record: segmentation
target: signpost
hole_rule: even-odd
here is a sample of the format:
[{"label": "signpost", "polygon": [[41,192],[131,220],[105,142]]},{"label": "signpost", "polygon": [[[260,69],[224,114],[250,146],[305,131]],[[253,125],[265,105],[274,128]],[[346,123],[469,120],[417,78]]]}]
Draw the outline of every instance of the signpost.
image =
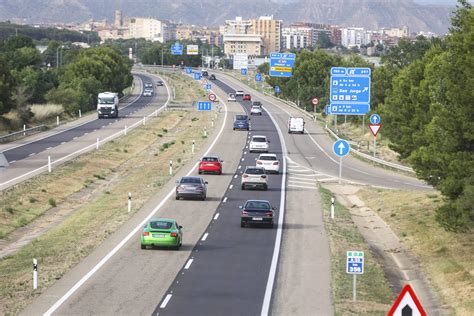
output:
[{"label": "signpost", "polygon": [[247,68],[241,68],[241,75],[247,76],[248,70]]},{"label": "signpost", "polygon": [[191,67],[186,67],[186,74],[192,74],[192,72],[193,72]]},{"label": "signpost", "polygon": [[407,283],[402,290],[387,315],[390,316],[426,316],[427,314],[423,308],[419,300],[411,286]]},{"label": "signpost", "polygon": [[374,137],[374,146],[373,155],[375,158],[376,154],[376,138],[379,131],[382,126],[380,122],[381,122],[380,116],[377,114],[372,114],[369,119],[370,123],[368,125]]},{"label": "signpost", "polygon": [[349,154],[350,150],[350,145],[346,140],[340,139],[333,144],[333,150],[336,155],[340,158],[339,165],[339,183],[341,183],[342,173],[342,157],[343,157]]},{"label": "signpost", "polygon": [[202,78],[202,74],[199,72],[195,72],[194,75],[194,79],[196,80],[200,80]]},{"label": "signpost", "polygon": [[262,81],[262,77],[261,73],[256,73],[255,77],[255,81],[257,82],[261,82]]},{"label": "signpost", "polygon": [[282,91],[281,90],[279,86],[275,86],[274,90],[275,88],[275,93],[278,94]]},{"label": "signpost", "polygon": [[211,89],[211,84],[210,83],[206,83],[205,85],[204,83],[204,88],[208,91],[212,90]]},{"label": "signpost", "polygon": [[210,93],[208,96],[209,100],[213,102],[215,102],[217,99],[216,95],[214,93]]},{"label": "signpost", "polygon": [[212,109],[212,103],[208,101],[199,101],[198,104],[198,111],[211,111]]},{"label": "signpost", "polygon": [[199,53],[199,46],[197,45],[187,45],[187,55],[198,55]]},{"label": "signpost", "polygon": [[270,53],[270,66],[269,75],[273,77],[291,77],[296,58],[296,54],[290,53]]},{"label": "signpost", "polygon": [[353,274],[353,301],[356,301],[356,275],[359,274],[363,274],[364,272],[364,252],[362,251],[347,251],[346,255],[347,255],[346,273],[349,274]]},{"label": "signpost", "polygon": [[312,103],[314,110],[314,112],[316,112],[316,108],[319,103],[319,98],[315,97],[311,100],[311,104]]},{"label": "signpost", "polygon": [[176,42],[172,45],[171,46],[171,54],[174,55],[182,55],[183,53],[183,44],[179,43],[180,42]]},{"label": "signpost", "polygon": [[368,113],[370,109],[370,98],[371,76],[371,72],[370,68],[357,68],[331,67],[331,74],[330,96],[331,106],[331,114],[356,115],[364,115]]}]

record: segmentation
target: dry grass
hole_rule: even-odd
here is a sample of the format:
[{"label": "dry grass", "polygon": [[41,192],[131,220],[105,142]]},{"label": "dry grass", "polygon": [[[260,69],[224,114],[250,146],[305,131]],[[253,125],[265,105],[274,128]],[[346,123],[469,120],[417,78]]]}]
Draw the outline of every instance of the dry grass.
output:
[{"label": "dry grass", "polygon": [[[384,275],[383,269],[373,256],[354,222],[352,221],[350,212],[340,204],[336,202],[335,207],[335,212],[338,216],[334,221],[329,218],[328,212],[331,204],[330,200],[332,195],[329,190],[322,188],[320,189],[323,208],[325,211],[324,220],[330,243],[331,253],[331,267],[333,299],[336,315],[385,315],[394,299],[394,295]],[[355,250],[364,251],[364,274],[357,276],[357,303],[352,302],[352,286],[353,276],[345,273],[346,265],[346,251]]]},{"label": "dry grass", "polygon": [[44,121],[52,118],[56,118],[56,116],[60,116],[64,113],[64,109],[62,105],[54,104],[35,104],[31,106],[31,110],[34,115],[32,122],[42,123]]},{"label": "dry grass", "polygon": [[[33,203],[38,205],[37,215],[49,208],[47,202],[50,198],[54,198],[59,209],[68,196],[96,182],[101,182],[103,190],[61,223],[13,255],[0,260],[0,314],[17,313],[26,305],[86,256],[111,233],[131,216],[126,211],[126,198],[128,191],[134,194],[133,212],[137,210],[169,179],[167,161],[181,159],[181,163],[175,163],[173,167],[178,169],[192,157],[189,140],[205,126],[211,131],[208,113],[171,111],[164,114],[166,119],[161,118],[150,120],[146,126],[135,130],[126,136],[105,145],[99,150],[79,157],[73,161],[55,169],[51,175],[43,175],[41,179],[35,179],[9,192],[6,201],[16,208],[31,207],[29,202],[32,197],[38,200]],[[41,288],[37,291],[33,291],[31,281],[31,259],[37,257],[42,270],[39,281]],[[10,217],[1,218],[4,224],[17,222]],[[196,139],[198,148],[206,140]],[[109,223],[104,230],[104,222]]]},{"label": "dry grass", "polygon": [[378,210],[379,215],[384,219],[415,255],[419,260],[430,281],[434,286],[445,304],[453,308],[457,315],[474,315],[474,235],[447,232],[439,226],[435,220],[435,209],[442,204],[442,198],[440,194],[433,193],[369,189],[365,189],[358,194],[371,209]]},{"label": "dry grass", "polygon": [[181,73],[177,73],[163,72],[155,71],[154,73],[166,78],[168,82],[170,82],[172,87],[175,89],[176,97],[173,102],[178,103],[191,103],[194,101],[203,100],[207,100],[207,95],[202,88],[198,88],[196,84],[197,82],[192,77],[185,76]]}]

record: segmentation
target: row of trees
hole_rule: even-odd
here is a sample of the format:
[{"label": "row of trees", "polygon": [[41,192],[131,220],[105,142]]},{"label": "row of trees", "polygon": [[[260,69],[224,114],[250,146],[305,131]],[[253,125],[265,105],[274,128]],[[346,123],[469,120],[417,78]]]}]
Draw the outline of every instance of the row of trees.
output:
[{"label": "row of trees", "polygon": [[27,123],[31,115],[28,104],[39,104],[50,102],[63,105],[67,112],[76,113],[78,109],[89,110],[95,107],[97,92],[105,90],[120,92],[132,83],[131,62],[116,50],[106,46],[85,49],[66,43],[50,41],[46,50],[41,54],[31,37],[20,34],[11,36],[0,42],[0,115],[13,110],[19,112],[22,123]]},{"label": "row of trees", "polygon": [[[384,135],[388,136],[392,143],[391,147],[400,154],[401,158],[411,163],[418,176],[441,191],[445,198],[445,204],[437,210],[437,221],[447,230],[470,230],[474,226],[474,108],[472,104],[474,97],[474,61],[473,57],[474,37],[474,10],[467,0],[459,0],[458,8],[452,18],[452,26],[450,34],[443,39],[428,39],[420,37],[416,41],[402,40],[382,58],[383,66],[374,68],[358,56],[353,56],[347,59],[319,50],[314,52],[302,51],[297,56],[293,78],[280,78],[268,77],[267,81],[273,86],[280,85],[282,96],[297,102],[301,102],[309,107],[311,98],[320,96],[322,105],[329,104],[330,68],[334,66],[349,67],[372,67],[372,84],[371,109],[383,115],[384,125]],[[260,67],[261,73],[268,73],[268,63]]]}]

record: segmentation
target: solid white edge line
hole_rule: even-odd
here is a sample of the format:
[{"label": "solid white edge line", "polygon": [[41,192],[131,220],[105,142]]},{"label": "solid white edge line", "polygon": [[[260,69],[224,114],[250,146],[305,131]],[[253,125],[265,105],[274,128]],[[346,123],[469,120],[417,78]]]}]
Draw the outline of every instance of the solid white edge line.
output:
[{"label": "solid white edge line", "polygon": [[[114,255],[140,230],[146,222],[154,216],[154,215],[175,192],[175,188],[173,188],[165,197],[149,214],[142,222],[138,225],[116,246],[98,263],[71,288],[54,304],[42,315],[49,316],[54,312],[71,296]],[[221,136],[224,129],[227,118],[228,112],[226,103],[221,99],[220,101],[223,103],[225,108],[224,117],[221,128],[213,141],[203,156],[208,155]],[[198,166],[199,162],[196,162],[186,175],[187,176],[192,174]],[[169,102],[171,95],[168,87],[165,82],[168,94],[168,100],[165,104]],[[217,213],[215,217],[219,217]],[[167,295],[171,298],[170,294]]]},{"label": "solid white edge line", "polygon": [[206,232],[203,236],[201,240],[201,241],[205,241],[207,238],[209,234],[209,233]]},{"label": "solid white edge line", "polygon": [[289,183],[293,183],[308,184],[316,184],[316,180],[306,181],[297,180],[293,180],[289,179],[288,182]]},{"label": "solid white edge line", "polygon": [[216,220],[217,220],[220,214],[221,213],[216,213],[213,219]]},{"label": "solid white edge line", "polygon": [[184,269],[188,270],[191,265],[194,259],[190,258],[192,259],[189,259],[184,268]]},{"label": "solid white edge line", "polygon": [[270,112],[267,111],[268,114],[276,128],[279,136],[282,148],[283,162],[283,169],[281,185],[280,207],[279,211],[278,228],[274,248],[270,269],[263,302],[261,312],[261,316],[267,316],[269,312],[272,297],[273,287],[275,280],[281,244],[282,237],[284,216],[285,212],[286,187],[286,163],[287,149],[285,141],[282,133],[277,123]]},{"label": "solid white edge line", "polygon": [[317,189],[317,187],[315,186],[306,186],[300,185],[288,184],[288,187],[302,188],[309,189]]},{"label": "solid white edge line", "polygon": [[237,178],[238,177],[237,173],[235,176],[234,174],[234,178]]},{"label": "solid white edge line", "polygon": [[167,294],[167,295],[160,306],[161,309],[164,309],[170,300],[172,296],[172,294]]}]

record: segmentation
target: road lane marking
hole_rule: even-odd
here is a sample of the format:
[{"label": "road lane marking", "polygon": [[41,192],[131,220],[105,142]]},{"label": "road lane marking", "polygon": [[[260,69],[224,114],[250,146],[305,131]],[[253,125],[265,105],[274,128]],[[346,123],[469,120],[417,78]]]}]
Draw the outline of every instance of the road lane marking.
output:
[{"label": "road lane marking", "polygon": [[[49,316],[53,313],[70,297],[105,264],[132,238],[134,237],[165,203],[165,202],[169,200],[171,196],[175,194],[175,188],[172,188],[158,205],[148,214],[144,220],[140,223],[125,237],[109,252],[87,273],[78,281],[58,300],[44,313],[45,316]],[[221,136],[224,130],[226,121],[228,114],[226,103],[221,100],[225,107],[224,118],[221,127],[216,137],[210,145],[204,155],[205,156],[209,154]],[[190,169],[186,176],[191,175],[197,168],[200,162],[196,162]],[[171,94],[168,87],[165,82],[168,93],[168,99],[163,107],[166,108],[166,105],[170,102]],[[165,298],[166,303],[172,297],[168,293],[169,297]],[[215,219],[217,219],[218,215],[217,213]]]},{"label": "road lane marking", "polygon": [[306,184],[315,184],[316,182],[315,180],[311,181],[307,182],[309,181],[292,180],[291,179],[287,181],[289,182],[287,183]]},{"label": "road lane marking", "polygon": [[50,147],[46,148],[46,150],[49,150],[53,148],[54,147]]},{"label": "road lane marking", "polygon": [[167,295],[164,300],[160,306],[161,309],[164,309],[170,300],[172,296],[172,294],[167,294]]},{"label": "road lane marking", "polygon": [[30,156],[29,157],[33,156],[37,153],[32,153],[28,155]]},{"label": "road lane marking", "polygon": [[8,163],[12,164],[16,162],[16,161],[17,160],[14,160]]},{"label": "road lane marking", "polygon": [[[333,181],[337,181],[340,179],[336,178],[332,177],[334,178],[329,178],[317,179],[317,181],[322,182]],[[344,179],[342,179],[342,181],[347,181]]]},{"label": "road lane marking", "polygon": [[65,144],[67,142],[64,141],[60,143],[62,144],[61,145]]},{"label": "road lane marking", "polygon": [[244,161],[245,159],[246,158],[242,158],[241,161]]},{"label": "road lane marking", "polygon": [[227,202],[227,198],[226,196],[223,200],[223,203],[226,203]]},{"label": "road lane marking", "polygon": [[236,174],[235,173],[234,178],[237,178],[239,176]]},{"label": "road lane marking", "polygon": [[230,184],[229,189],[232,189],[233,187],[233,185],[231,185]]},{"label": "road lane marking", "polygon": [[248,154],[246,153],[248,152],[244,151],[244,155]]},{"label": "road lane marking", "polygon": [[88,135],[90,133],[87,132],[85,133],[84,134],[84,135]]},{"label": "road lane marking", "polygon": [[188,270],[191,265],[194,259],[189,259],[184,268],[184,269]]},{"label": "road lane marking", "polygon": [[210,233],[205,233],[201,240],[201,241],[205,241],[207,238],[209,234]]},{"label": "road lane marking", "polygon": [[216,220],[217,220],[220,214],[221,213],[216,213],[216,214],[213,219]]},{"label": "road lane marking", "polygon": [[317,187],[315,186],[307,186],[297,185],[289,184],[288,187],[300,188],[313,189],[317,189]]},{"label": "road lane marking", "polygon": [[74,137],[73,140],[77,140],[78,138],[79,137]]},{"label": "road lane marking", "polygon": [[239,164],[238,169],[241,169],[242,166],[240,165]]}]

